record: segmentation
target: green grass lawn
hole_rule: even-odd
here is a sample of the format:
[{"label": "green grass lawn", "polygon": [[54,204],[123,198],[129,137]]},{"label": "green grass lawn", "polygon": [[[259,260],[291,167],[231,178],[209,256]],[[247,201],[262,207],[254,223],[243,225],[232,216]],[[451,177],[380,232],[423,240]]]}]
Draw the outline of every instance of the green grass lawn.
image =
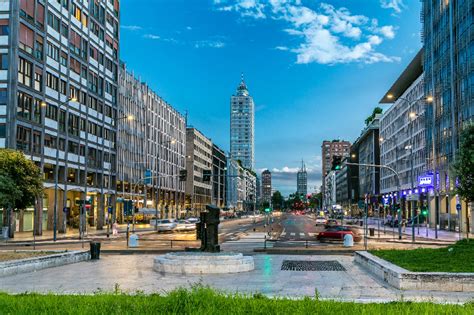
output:
[{"label": "green grass lawn", "polygon": [[167,295],[148,295],[140,294],[128,295],[119,293],[113,294],[79,295],[48,295],[30,294],[14,295],[0,294],[0,314],[105,314],[109,315],[114,314],[215,314],[223,315],[234,314],[332,314],[411,314],[474,314],[474,304],[457,305],[424,303],[399,302],[385,303],[370,303],[366,304],[330,301],[322,301],[316,298],[307,298],[299,300],[266,298],[260,295],[249,296],[233,295],[225,295],[204,287],[195,287],[190,290],[179,289],[171,292]]},{"label": "green grass lawn", "polygon": [[444,248],[430,249],[424,248],[412,250],[375,250],[369,252],[394,264],[413,272],[474,272],[474,240],[462,240],[451,246]]}]

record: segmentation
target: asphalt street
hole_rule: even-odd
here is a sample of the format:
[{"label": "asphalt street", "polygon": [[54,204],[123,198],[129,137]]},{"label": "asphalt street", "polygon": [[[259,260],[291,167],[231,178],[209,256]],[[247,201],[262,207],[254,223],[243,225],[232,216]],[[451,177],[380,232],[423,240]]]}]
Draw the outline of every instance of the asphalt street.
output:
[{"label": "asphalt street", "polygon": [[306,215],[300,215],[288,214],[282,221],[283,230],[278,239],[282,241],[301,241],[305,240],[312,241],[316,240],[317,234],[323,230],[324,230],[324,226],[315,226],[315,220]]}]

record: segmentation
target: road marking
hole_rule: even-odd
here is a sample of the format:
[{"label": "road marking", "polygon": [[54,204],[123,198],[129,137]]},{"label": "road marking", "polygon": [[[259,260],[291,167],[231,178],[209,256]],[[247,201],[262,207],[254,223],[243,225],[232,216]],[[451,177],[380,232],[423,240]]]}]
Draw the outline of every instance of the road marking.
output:
[{"label": "road marking", "polygon": [[284,232],[282,233],[281,234],[282,237],[286,236],[286,232]]},{"label": "road marking", "polygon": [[291,236],[295,236],[295,233],[290,233]]},{"label": "road marking", "polygon": [[299,234],[300,237],[304,237],[305,235],[305,233],[299,233]]},{"label": "road marking", "polygon": [[308,233],[310,237],[312,237],[316,236],[317,233]]}]

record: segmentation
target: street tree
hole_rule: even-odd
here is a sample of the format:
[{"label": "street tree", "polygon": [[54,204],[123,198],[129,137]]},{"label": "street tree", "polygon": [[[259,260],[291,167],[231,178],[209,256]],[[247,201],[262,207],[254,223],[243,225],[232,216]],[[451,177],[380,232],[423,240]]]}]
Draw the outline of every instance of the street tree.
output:
[{"label": "street tree", "polygon": [[379,107],[375,107],[371,115],[366,118],[365,123],[368,126],[373,120],[377,114],[381,114],[383,111],[383,109]]},{"label": "street tree", "polygon": [[[474,124],[470,124],[461,132],[460,139],[460,146],[456,156],[456,160],[453,165],[452,168],[457,178],[458,183],[456,188],[458,195],[469,204],[471,211],[474,211],[473,207],[474,197]],[[466,222],[468,222],[468,211],[466,211]],[[467,226],[467,230],[469,230],[469,226]]]},{"label": "street tree", "polygon": [[21,152],[9,149],[0,149],[0,208],[4,209],[3,214],[3,226],[10,226],[9,236],[13,238],[14,232],[13,210],[25,209],[30,206],[34,205],[36,200],[41,197],[43,187],[40,169],[30,160],[25,157]]},{"label": "street tree", "polygon": [[280,210],[283,206],[283,204],[284,200],[282,195],[279,191],[275,191],[272,196],[272,204],[275,209],[279,209]]}]

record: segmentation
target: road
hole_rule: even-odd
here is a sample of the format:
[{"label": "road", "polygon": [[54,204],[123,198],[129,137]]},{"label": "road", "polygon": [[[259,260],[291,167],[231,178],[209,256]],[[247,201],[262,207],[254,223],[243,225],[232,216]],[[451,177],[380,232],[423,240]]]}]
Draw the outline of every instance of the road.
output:
[{"label": "road", "polygon": [[306,215],[298,215],[288,214],[282,221],[283,230],[278,239],[281,241],[295,241],[316,240],[317,234],[323,230],[323,226],[315,226],[315,220]]}]

